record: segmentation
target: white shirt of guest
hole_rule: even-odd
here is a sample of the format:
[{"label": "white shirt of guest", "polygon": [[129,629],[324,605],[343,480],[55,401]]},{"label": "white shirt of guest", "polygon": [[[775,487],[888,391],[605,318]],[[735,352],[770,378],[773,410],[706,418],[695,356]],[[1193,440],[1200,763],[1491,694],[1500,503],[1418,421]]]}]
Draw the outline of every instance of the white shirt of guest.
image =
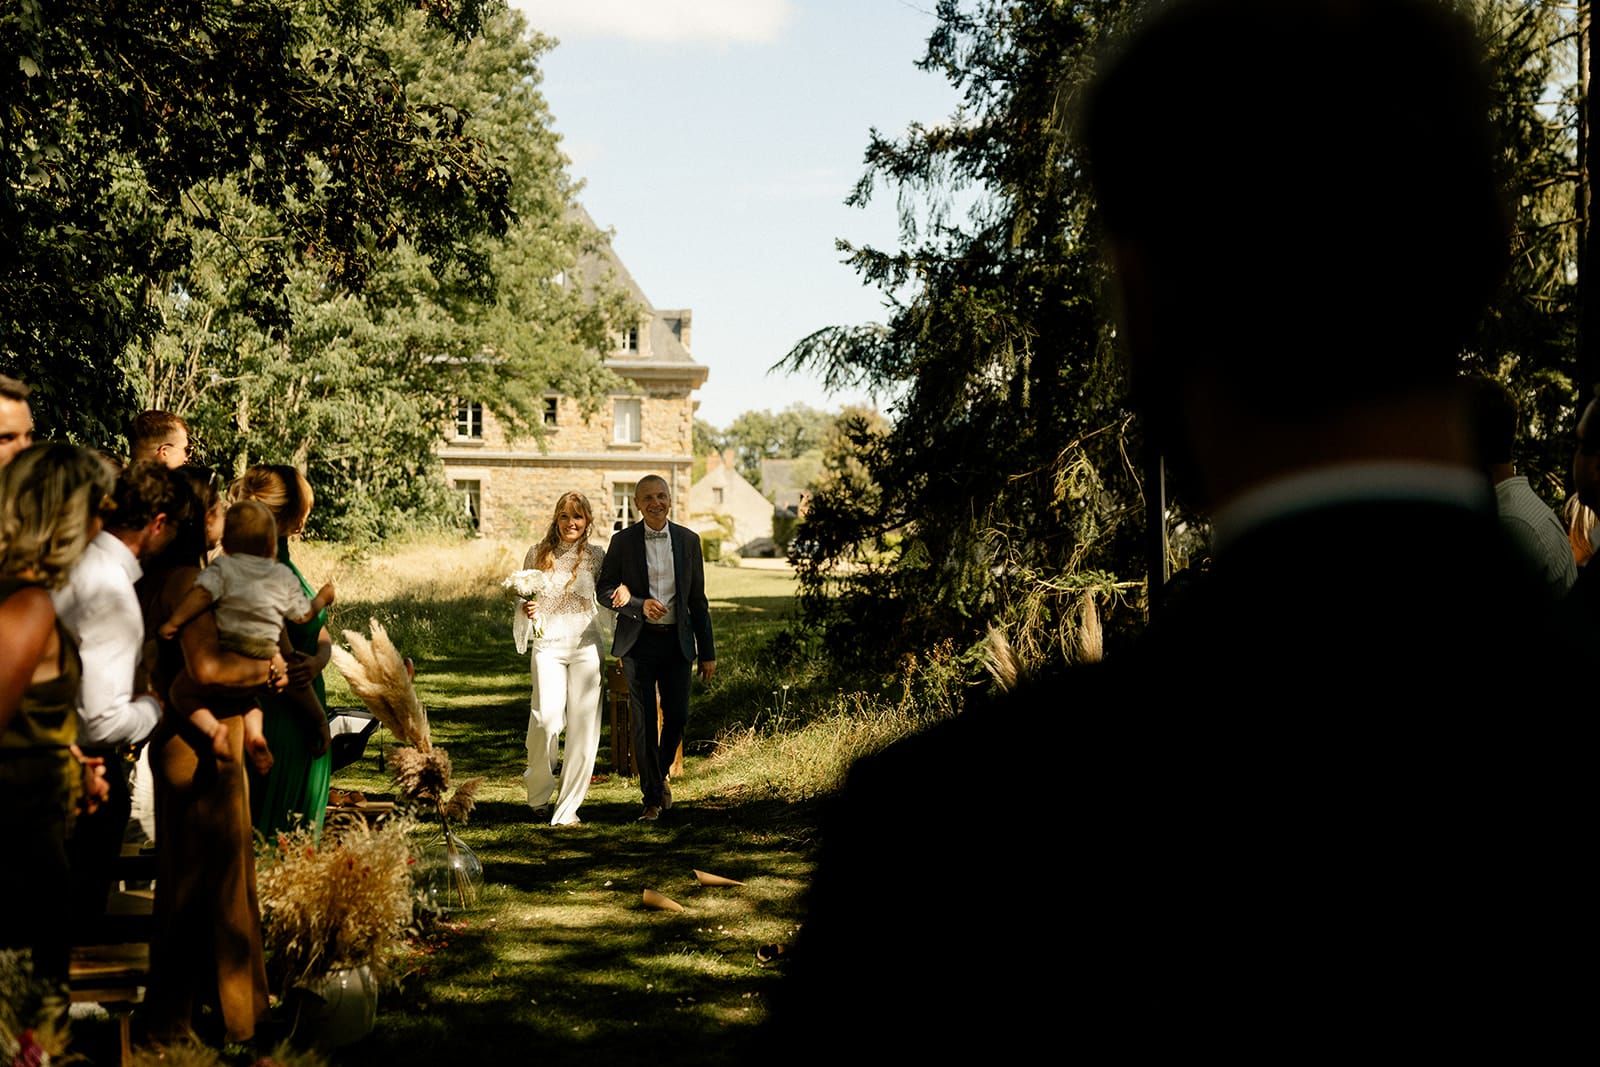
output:
[{"label": "white shirt of guest", "polygon": [[160,703],[151,695],[134,696],[134,680],[144,642],[144,624],[134,585],[143,571],[132,551],[114,535],[102,530],[89,544],[63,587],[51,593],[57,616],[76,639],[82,662],[82,680],[79,697],[79,743],[86,746],[105,747],[140,741],[153,731],[161,715]]},{"label": "white shirt of guest", "polygon": [[651,536],[654,532],[645,524],[645,550],[651,597],[666,605],[666,612],[660,619],[648,620],[655,624],[666,625],[676,622],[675,599],[676,594],[673,551],[671,549],[670,524],[662,528],[661,536]]}]

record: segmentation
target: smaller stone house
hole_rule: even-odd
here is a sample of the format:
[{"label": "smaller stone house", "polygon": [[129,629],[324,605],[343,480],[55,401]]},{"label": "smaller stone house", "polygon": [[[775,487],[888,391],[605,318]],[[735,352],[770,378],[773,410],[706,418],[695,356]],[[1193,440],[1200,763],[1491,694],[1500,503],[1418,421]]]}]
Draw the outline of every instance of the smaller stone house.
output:
[{"label": "smaller stone house", "polygon": [[707,458],[705,475],[690,488],[688,524],[704,536],[723,538],[723,552],[744,555],[775,555],[776,551],[773,535],[773,504],[762,493],[742,476],[736,468],[733,455],[731,451],[723,454],[712,453]]}]

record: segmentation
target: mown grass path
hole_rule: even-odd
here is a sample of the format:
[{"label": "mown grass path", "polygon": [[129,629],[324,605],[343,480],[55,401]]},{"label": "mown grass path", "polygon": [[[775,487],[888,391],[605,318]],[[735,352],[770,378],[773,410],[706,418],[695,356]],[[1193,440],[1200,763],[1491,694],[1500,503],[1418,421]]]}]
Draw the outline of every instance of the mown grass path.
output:
[{"label": "mown grass path", "polygon": [[[520,563],[522,547],[477,544],[456,551],[429,546],[355,566],[311,545],[295,554],[310,579],[333,577],[341,591],[333,629],[367,630],[367,618],[377,616],[418,667],[417,689],[430,715],[434,741],[449,750],[456,780],[484,774],[478,805],[462,835],[484,864],[485,889],[478,907],[453,914],[417,955],[399,990],[384,990],[375,1034],[333,1056],[346,1065],[446,1064],[463,1057],[505,1062],[640,1064],[735,1064],[759,1021],[780,969],[757,960],[760,946],[791,941],[810,864],[815,812],[811,801],[788,802],[705,753],[715,728],[757,718],[774,683],[761,649],[793,611],[793,577],[785,570],[707,568],[718,642],[719,676],[708,688],[696,681],[686,774],[674,782],[675,807],[657,824],[638,824],[638,785],[610,767],[608,732],[579,827],[557,829],[531,821],[521,783],[529,681],[526,661],[510,644],[509,607],[493,584]],[[385,794],[393,788],[376,764],[381,735],[357,763],[335,774],[335,786]],[[744,886],[706,889],[693,878],[696,868],[741,880]],[[682,912],[655,910],[642,903],[647,888],[682,903]],[[355,704],[335,672],[330,670],[330,705]]]}]

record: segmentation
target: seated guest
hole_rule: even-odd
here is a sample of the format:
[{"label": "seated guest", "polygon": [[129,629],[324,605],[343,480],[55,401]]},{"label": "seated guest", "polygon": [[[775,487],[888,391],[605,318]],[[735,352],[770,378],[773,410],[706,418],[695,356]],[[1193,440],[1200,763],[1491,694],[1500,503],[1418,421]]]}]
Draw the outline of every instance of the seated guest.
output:
[{"label": "seated guest", "polygon": [[80,673],[79,651],[55,614],[49,591],[61,585],[98,528],[100,509],[112,486],[111,472],[93,452],[67,444],[42,443],[23,450],[0,472],[0,701],[0,842],[4,842],[5,872],[0,878],[0,948],[32,948],[35,976],[62,987],[67,979],[71,919],[67,846],[85,786],[84,771],[73,751],[78,727],[75,711]]}]

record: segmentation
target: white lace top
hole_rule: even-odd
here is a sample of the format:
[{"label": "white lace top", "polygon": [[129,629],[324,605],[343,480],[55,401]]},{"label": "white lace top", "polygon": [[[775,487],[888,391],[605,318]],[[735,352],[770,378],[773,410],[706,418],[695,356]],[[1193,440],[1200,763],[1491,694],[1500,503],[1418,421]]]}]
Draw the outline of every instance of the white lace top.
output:
[{"label": "white lace top", "polygon": [[[577,638],[582,643],[600,643],[606,639],[606,624],[610,622],[610,612],[600,611],[595,599],[595,582],[604,558],[604,550],[593,543],[585,543],[584,564],[580,569],[578,545],[556,545],[552,558],[548,591],[538,598],[536,609],[537,621],[544,639],[566,642]],[[519,652],[525,652],[532,636],[533,622],[527,619],[522,610],[522,601],[517,601],[513,616],[513,636]],[[533,569],[538,545],[528,550],[523,567]]]}]

